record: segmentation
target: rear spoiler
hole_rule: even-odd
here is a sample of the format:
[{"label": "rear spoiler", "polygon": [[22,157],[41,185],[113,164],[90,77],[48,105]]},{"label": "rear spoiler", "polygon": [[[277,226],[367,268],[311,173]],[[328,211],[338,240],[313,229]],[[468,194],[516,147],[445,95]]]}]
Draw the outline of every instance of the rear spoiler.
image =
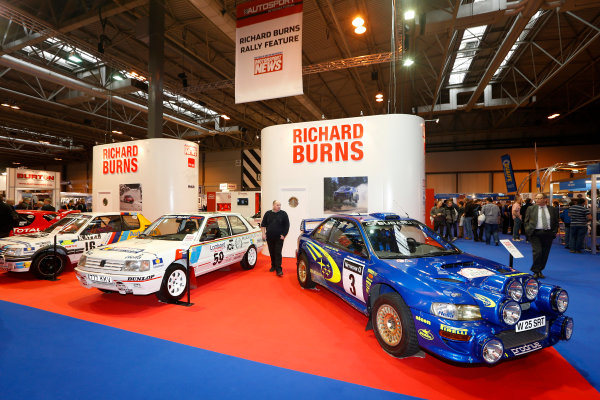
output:
[{"label": "rear spoiler", "polygon": [[[300,226],[300,230],[304,233],[308,233],[312,231],[319,223],[325,220],[325,218],[318,218],[316,219],[303,219],[301,222]],[[307,228],[307,224],[309,225]]]}]

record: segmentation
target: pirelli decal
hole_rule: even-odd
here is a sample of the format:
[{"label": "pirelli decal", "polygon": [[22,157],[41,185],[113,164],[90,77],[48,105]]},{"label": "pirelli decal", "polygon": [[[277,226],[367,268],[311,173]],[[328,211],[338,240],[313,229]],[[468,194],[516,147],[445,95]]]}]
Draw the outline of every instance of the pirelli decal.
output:
[{"label": "pirelli decal", "polygon": [[449,326],[441,324],[440,326],[440,330],[459,335],[468,335],[468,330],[466,329],[462,329],[456,328]]}]

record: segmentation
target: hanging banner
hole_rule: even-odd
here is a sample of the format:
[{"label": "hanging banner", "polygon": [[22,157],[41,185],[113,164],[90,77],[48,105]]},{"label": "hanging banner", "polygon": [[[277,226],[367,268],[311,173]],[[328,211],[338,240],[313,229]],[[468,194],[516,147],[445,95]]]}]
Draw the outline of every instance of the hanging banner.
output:
[{"label": "hanging banner", "polygon": [[256,0],[237,5],[235,89],[235,104],[303,94],[302,73],[302,0]]},{"label": "hanging banner", "polygon": [[506,183],[507,191],[508,193],[512,192],[516,192],[517,190],[515,179],[510,157],[508,154],[506,154],[501,156],[502,164],[503,169]]}]

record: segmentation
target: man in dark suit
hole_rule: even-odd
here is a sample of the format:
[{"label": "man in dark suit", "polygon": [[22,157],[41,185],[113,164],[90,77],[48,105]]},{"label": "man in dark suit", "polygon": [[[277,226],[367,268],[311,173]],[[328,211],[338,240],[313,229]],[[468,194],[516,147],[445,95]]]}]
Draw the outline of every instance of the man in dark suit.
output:
[{"label": "man in dark suit", "polygon": [[531,270],[534,274],[534,278],[545,278],[542,272],[546,264],[553,240],[558,232],[559,218],[558,210],[554,207],[547,205],[547,196],[542,193],[538,193],[535,198],[535,204],[527,208],[524,221],[525,231],[532,246],[533,262]]}]

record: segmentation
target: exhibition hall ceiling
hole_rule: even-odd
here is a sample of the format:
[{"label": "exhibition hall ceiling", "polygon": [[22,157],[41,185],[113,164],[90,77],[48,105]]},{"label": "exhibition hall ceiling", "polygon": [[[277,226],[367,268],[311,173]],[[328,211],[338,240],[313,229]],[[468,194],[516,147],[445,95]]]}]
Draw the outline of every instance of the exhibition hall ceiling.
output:
[{"label": "exhibition hall ceiling", "polygon": [[[420,114],[426,121],[426,144],[428,152],[497,148],[600,143],[600,125],[596,120],[600,110],[600,0],[482,0],[304,0],[303,5],[303,95],[241,104],[235,104],[235,12],[240,0],[165,0],[163,137],[183,138],[198,142],[202,151],[260,147],[260,130],[268,125],[395,113]],[[90,158],[92,145],[147,138],[148,114],[149,0],[3,0],[0,9],[0,168],[23,165],[39,167]],[[365,21],[366,33],[356,35],[351,21],[359,14]],[[416,17],[405,20],[404,12],[413,9]],[[383,94],[383,101],[376,102],[376,94]]]}]

